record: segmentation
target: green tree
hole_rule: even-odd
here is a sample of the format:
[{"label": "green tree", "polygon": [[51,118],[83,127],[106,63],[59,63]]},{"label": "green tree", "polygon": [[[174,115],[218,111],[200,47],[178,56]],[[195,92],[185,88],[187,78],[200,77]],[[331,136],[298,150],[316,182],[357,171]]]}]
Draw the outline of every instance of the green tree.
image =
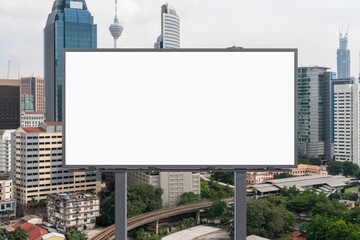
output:
[{"label": "green tree", "polygon": [[[162,193],[162,189],[153,187],[154,186],[138,184],[128,187],[127,192],[127,212],[128,218],[145,213],[161,209],[162,205],[162,201],[161,197]],[[115,223],[115,193],[113,192],[110,196],[106,198],[101,205],[100,211],[101,211],[103,217],[102,220],[102,226],[108,226]]]},{"label": "green tree", "polygon": [[191,227],[195,225],[195,219],[191,217],[189,218],[183,218],[182,220],[182,224],[186,226],[187,228]]},{"label": "green tree", "polygon": [[276,174],[274,175],[274,179],[279,179],[286,178],[297,177],[289,173],[285,172],[284,173]]},{"label": "green tree", "polygon": [[209,210],[208,210],[206,215],[208,219],[213,220],[217,218],[220,218],[224,212],[225,208],[227,207],[227,203],[219,200],[219,201],[214,202],[211,206]]},{"label": "green tree", "polygon": [[335,218],[329,218],[325,216],[315,215],[310,221],[303,224],[301,230],[306,237],[312,240],[340,240],[338,239],[347,240],[360,240],[360,226],[356,224],[346,223],[343,219]]},{"label": "green tree", "polygon": [[201,181],[201,196],[212,201],[216,201],[222,199],[229,198],[234,196],[234,192],[233,189],[228,186],[224,186],[219,184],[219,183],[212,181],[207,182],[202,180]]},{"label": "green tree", "polygon": [[216,181],[232,185],[234,185],[234,173],[232,172],[216,172],[211,175],[211,179]]},{"label": "green tree", "polygon": [[87,240],[88,238],[84,233],[78,232],[77,232],[73,229],[70,230],[65,233],[66,240]]},{"label": "green tree", "polygon": [[349,161],[345,161],[342,166],[343,170],[344,177],[345,176],[354,176],[354,174],[358,169],[359,171],[359,167],[358,165],[353,163]]},{"label": "green tree", "polygon": [[27,232],[19,227],[16,228],[16,229],[8,233],[8,240],[27,240],[28,236]]},{"label": "green tree", "polygon": [[199,202],[202,200],[199,194],[195,194],[194,192],[187,192],[183,193],[180,197],[181,200],[180,201],[177,205],[179,206],[182,205],[191,204]]},{"label": "green tree", "polygon": [[287,210],[281,201],[274,201],[280,204],[277,205],[271,202],[266,199],[256,200],[252,199],[252,200],[247,201],[247,234],[252,236],[252,234],[272,239],[280,236],[291,231],[295,224],[295,218],[293,214]]},{"label": "green tree", "polygon": [[342,162],[334,161],[328,161],[328,163],[327,170],[330,175],[339,175],[341,172],[342,174],[343,164]]},{"label": "green tree", "polygon": [[286,186],[280,189],[280,193],[281,195],[290,199],[292,199],[300,194],[300,190],[295,187],[297,186],[287,187]]}]

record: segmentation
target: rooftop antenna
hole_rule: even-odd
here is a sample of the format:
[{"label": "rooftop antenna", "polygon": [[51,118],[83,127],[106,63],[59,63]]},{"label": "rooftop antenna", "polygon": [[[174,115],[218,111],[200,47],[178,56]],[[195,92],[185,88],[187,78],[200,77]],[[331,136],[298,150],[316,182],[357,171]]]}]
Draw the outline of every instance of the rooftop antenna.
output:
[{"label": "rooftop antenna", "polygon": [[9,79],[10,67],[10,62],[11,62],[9,59],[8,64],[8,68],[7,75],[7,79]]},{"label": "rooftop antenna", "polygon": [[20,81],[21,77],[20,68],[20,64],[18,64],[18,78]]}]

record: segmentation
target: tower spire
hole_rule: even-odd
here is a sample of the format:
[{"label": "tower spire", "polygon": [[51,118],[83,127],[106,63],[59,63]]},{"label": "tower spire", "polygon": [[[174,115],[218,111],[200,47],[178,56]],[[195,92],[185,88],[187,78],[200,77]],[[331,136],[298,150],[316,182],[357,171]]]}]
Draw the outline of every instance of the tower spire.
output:
[{"label": "tower spire", "polygon": [[114,48],[117,48],[117,41],[119,37],[120,37],[122,33],[124,28],[123,27],[119,22],[119,20],[117,14],[117,0],[115,0],[115,15],[114,22],[109,28],[110,32],[114,39]]},{"label": "tower spire", "polygon": [[118,18],[117,13],[117,0],[115,0],[115,19],[117,19]]}]

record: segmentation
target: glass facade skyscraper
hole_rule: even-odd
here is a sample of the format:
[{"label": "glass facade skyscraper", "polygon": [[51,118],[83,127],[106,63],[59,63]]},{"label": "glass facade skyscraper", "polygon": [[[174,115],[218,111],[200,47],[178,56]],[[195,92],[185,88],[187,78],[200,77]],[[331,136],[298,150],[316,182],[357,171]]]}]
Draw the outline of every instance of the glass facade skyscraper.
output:
[{"label": "glass facade skyscraper", "polygon": [[298,90],[298,149],[299,153],[305,153],[309,156],[327,160],[332,158],[331,129],[331,81],[332,73],[327,71],[329,68],[321,67],[300,67],[298,70],[298,84],[297,82]]},{"label": "glass facade skyscraper", "polygon": [[47,22],[44,31],[44,67],[46,104],[45,109],[46,121],[62,121],[62,84],[63,80],[62,71],[63,67],[62,50],[65,48],[97,48],[97,27],[91,14],[88,10],[85,0],[55,0],[52,9],[52,11],[48,16]]},{"label": "glass facade skyscraper", "polygon": [[175,8],[168,4],[164,4],[161,8],[161,35],[157,38],[157,42],[154,44],[154,48],[169,48],[167,49],[176,48],[180,48],[180,21],[179,17],[176,12]]},{"label": "glass facade skyscraper", "polygon": [[350,76],[350,50],[346,47],[348,47],[348,33],[344,34],[340,33],[339,38],[339,43],[340,45],[338,50],[337,51],[337,76],[339,79],[343,79],[351,77]]}]

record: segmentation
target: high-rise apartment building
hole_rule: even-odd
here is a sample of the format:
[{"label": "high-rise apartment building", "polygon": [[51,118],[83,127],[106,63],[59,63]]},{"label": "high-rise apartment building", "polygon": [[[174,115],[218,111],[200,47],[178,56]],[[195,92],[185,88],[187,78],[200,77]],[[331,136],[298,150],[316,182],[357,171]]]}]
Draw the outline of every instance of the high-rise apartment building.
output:
[{"label": "high-rise apartment building", "polygon": [[345,34],[341,33],[339,35],[339,47],[337,51],[337,77],[340,79],[349,78],[350,76],[350,51],[348,48],[348,33],[346,32]]},{"label": "high-rise apartment building", "polygon": [[20,115],[21,111],[20,110],[21,106],[20,99],[20,90],[21,86],[19,80],[4,80],[0,79],[0,130],[17,129],[20,125]]},{"label": "high-rise apartment building", "polygon": [[95,25],[93,17],[88,10],[85,0],[55,0],[52,9],[52,11],[48,16],[47,22],[44,31],[44,61],[46,97],[45,112],[47,121],[62,121],[62,89],[63,79],[62,72],[63,68],[62,63],[62,52],[64,48],[97,48],[97,25]]},{"label": "high-rise apartment building", "polygon": [[161,35],[157,38],[157,42],[154,44],[154,48],[165,48],[169,49],[174,48],[180,48],[180,20],[179,16],[178,16],[175,8],[168,4],[164,4],[161,8]]},{"label": "high-rise apartment building", "polygon": [[67,193],[91,190],[99,191],[101,183],[99,173],[81,172],[70,172],[62,167],[62,127],[61,123],[55,122],[45,122],[39,124],[39,127],[21,127],[16,130],[12,137],[12,152],[14,153],[12,159],[12,175],[14,186],[14,196],[17,202],[19,214],[24,214],[28,202],[34,198],[36,200],[46,199],[47,195],[52,194]]},{"label": "high-rise apartment building", "polygon": [[155,173],[133,172],[128,172],[128,185],[139,184],[146,184],[163,189],[162,199],[163,205],[175,206],[180,201],[180,197],[183,193],[188,192],[193,192],[196,194],[200,194],[200,174],[196,173],[188,172],[163,172]]},{"label": "high-rise apartment building", "polygon": [[302,67],[298,68],[298,84],[297,82],[298,90],[298,149],[299,153],[305,153],[312,157],[323,159],[332,159],[331,128],[331,72],[327,72],[328,68],[315,66],[316,67]]},{"label": "high-rise apartment building", "polygon": [[11,159],[12,155],[11,142],[11,134],[16,130],[0,130],[0,172],[5,173],[10,173],[11,169]]},{"label": "high-rise apartment building", "polygon": [[32,96],[33,111],[40,112],[44,112],[45,108],[44,87],[44,79],[40,77],[25,77],[21,78],[21,95],[24,96]]},{"label": "high-rise apartment building", "polygon": [[336,161],[349,161],[359,165],[360,164],[359,159],[359,142],[360,134],[359,129],[360,119],[359,115],[360,111],[359,99],[360,93],[359,85],[358,81],[355,81],[354,84],[343,84],[334,86],[334,143],[335,147],[334,152]]}]

